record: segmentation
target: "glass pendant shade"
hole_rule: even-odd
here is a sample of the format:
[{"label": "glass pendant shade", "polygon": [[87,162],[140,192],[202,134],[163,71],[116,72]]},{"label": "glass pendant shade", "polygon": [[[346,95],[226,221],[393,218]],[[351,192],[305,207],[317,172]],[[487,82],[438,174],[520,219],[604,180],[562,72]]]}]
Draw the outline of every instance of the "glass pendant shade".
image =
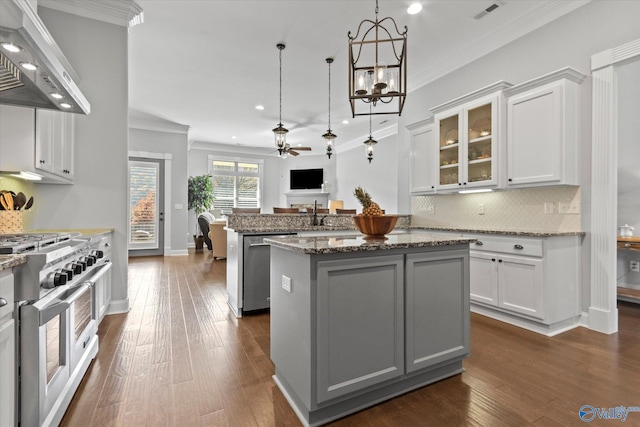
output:
[{"label": "glass pendant shade", "polygon": [[376,143],[377,145],[377,141],[373,139],[371,135],[370,135],[368,139],[364,142],[366,150],[367,158],[370,164],[373,159],[373,148]]}]

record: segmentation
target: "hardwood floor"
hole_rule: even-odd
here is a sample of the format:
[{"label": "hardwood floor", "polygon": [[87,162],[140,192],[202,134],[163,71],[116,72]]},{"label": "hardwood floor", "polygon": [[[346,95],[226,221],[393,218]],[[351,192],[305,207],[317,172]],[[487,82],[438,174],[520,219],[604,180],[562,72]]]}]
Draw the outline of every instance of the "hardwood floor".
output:
[{"label": "hardwood floor", "polygon": [[[62,421],[61,426],[243,426],[300,426],[299,421],[272,380],[273,366],[269,358],[269,314],[262,314],[236,319],[226,305],[225,275],[226,261],[215,260],[205,251],[182,257],[131,258],[129,266],[130,313],[106,316],[99,329],[100,349]],[[334,422],[332,426],[580,426],[585,424],[578,416],[579,408],[586,404],[599,408],[640,405],[640,305],[619,303],[619,333],[606,336],[581,327],[550,339],[473,313],[471,324],[471,356],[464,361],[465,373],[412,392]],[[640,413],[629,413],[626,425],[640,425]]]}]

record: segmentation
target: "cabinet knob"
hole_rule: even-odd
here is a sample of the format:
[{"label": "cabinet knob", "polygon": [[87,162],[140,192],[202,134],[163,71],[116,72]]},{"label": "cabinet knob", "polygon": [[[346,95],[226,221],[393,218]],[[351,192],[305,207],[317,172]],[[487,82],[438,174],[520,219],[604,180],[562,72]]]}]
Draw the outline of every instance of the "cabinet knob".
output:
[{"label": "cabinet knob", "polygon": [[458,183],[459,186],[463,185],[461,184],[463,183]]},{"label": "cabinet knob", "polygon": [[436,187],[432,186],[430,187],[433,189]]},{"label": "cabinet knob", "polygon": [[466,181],[465,183],[464,181],[463,185],[467,185]]},{"label": "cabinet knob", "polygon": [[523,248],[523,246],[519,244],[515,244],[517,245],[514,245],[514,249],[522,250]]},{"label": "cabinet knob", "polygon": [[510,182],[512,182],[512,179],[510,178],[507,180]]},{"label": "cabinet knob", "polygon": [[4,298],[0,298],[0,307],[3,307],[7,305],[7,300]]},{"label": "cabinet knob", "polygon": [[495,262],[497,260],[494,258],[492,258],[492,262]]},{"label": "cabinet knob", "polygon": [[497,261],[500,263],[501,263],[504,261],[501,259]]},{"label": "cabinet knob", "polygon": [[475,244],[479,246],[482,246],[483,244],[483,242],[481,241],[476,241]]},{"label": "cabinet knob", "polygon": [[631,246],[631,244],[629,243],[625,243],[624,246],[626,248],[630,248]]},{"label": "cabinet knob", "polygon": [[45,164],[45,160],[40,160],[39,163],[41,164]]}]

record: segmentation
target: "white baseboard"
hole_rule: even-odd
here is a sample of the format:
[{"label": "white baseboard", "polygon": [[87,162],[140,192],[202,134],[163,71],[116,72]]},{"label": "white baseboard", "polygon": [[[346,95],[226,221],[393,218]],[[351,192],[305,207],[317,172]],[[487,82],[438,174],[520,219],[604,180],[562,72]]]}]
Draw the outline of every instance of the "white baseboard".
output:
[{"label": "white baseboard", "polygon": [[128,298],[124,300],[119,300],[111,301],[106,311],[106,314],[113,314],[126,313],[130,310],[129,304],[129,300]]},{"label": "white baseboard", "polygon": [[181,256],[188,255],[188,249],[185,249],[181,250],[175,250],[165,251],[164,255],[167,256]]}]

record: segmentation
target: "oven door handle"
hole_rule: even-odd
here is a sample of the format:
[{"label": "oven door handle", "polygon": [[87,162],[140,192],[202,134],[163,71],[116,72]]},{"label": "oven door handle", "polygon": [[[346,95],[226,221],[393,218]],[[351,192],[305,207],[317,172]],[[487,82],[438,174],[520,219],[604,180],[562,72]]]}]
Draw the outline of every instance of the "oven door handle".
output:
[{"label": "oven door handle", "polygon": [[73,288],[73,292],[66,298],[64,300],[60,300],[39,310],[39,325],[43,326],[55,317],[69,309],[70,305],[88,289],[91,287],[87,284],[82,284]]},{"label": "oven door handle", "polygon": [[89,278],[83,281],[84,284],[87,284],[91,286],[94,286],[97,281],[112,267],[112,262],[108,261],[97,269],[93,275]]}]

